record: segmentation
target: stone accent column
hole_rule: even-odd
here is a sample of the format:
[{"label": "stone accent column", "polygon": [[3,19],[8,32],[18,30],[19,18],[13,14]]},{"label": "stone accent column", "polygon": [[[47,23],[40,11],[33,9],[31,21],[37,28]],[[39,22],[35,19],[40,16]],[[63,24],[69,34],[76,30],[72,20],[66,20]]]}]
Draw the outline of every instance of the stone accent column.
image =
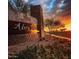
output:
[{"label": "stone accent column", "polygon": [[40,5],[31,5],[30,12],[31,10],[31,16],[35,17],[37,20],[37,28],[39,31],[38,35],[39,33],[39,37],[43,38],[44,36],[44,26],[43,15],[43,11]]}]

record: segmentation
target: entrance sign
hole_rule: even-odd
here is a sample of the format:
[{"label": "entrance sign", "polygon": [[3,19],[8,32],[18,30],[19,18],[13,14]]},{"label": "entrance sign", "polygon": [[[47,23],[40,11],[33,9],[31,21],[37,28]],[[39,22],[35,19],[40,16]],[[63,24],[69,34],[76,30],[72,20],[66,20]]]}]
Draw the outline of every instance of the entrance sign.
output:
[{"label": "entrance sign", "polygon": [[31,24],[27,23],[20,22],[12,21],[8,21],[9,25],[8,23],[9,34],[25,34],[31,32]]}]

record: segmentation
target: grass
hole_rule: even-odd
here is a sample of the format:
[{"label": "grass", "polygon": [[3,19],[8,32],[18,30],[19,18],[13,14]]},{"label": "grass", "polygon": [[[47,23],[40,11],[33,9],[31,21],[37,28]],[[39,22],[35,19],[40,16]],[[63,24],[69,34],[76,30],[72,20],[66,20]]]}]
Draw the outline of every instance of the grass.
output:
[{"label": "grass", "polygon": [[55,40],[51,43],[53,44],[49,44],[45,46],[41,45],[37,44],[39,45],[33,45],[30,47],[27,46],[27,49],[26,49],[22,51],[18,54],[16,54],[17,58],[10,58],[13,59],[71,59],[71,45],[70,41],[65,40],[67,41],[63,40],[58,40],[58,38],[54,38]]}]

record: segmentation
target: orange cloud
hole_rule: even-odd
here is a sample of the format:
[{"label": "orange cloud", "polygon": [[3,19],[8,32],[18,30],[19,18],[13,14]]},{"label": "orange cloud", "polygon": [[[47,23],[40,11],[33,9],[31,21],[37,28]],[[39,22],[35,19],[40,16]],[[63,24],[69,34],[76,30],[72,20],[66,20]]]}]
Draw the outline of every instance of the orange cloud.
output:
[{"label": "orange cloud", "polygon": [[63,23],[64,24],[66,29],[69,30],[70,30],[71,24],[71,17],[69,16],[66,16],[62,17],[57,17],[60,19],[61,23]]}]

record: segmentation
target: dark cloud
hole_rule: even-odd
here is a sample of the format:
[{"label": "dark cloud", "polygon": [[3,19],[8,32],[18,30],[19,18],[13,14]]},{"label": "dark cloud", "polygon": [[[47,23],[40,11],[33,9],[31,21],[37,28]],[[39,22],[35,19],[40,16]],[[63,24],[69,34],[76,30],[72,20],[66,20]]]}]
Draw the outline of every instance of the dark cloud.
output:
[{"label": "dark cloud", "polygon": [[[46,15],[50,17],[50,15],[53,16],[51,15],[56,14],[58,16],[59,15],[60,16],[64,16],[71,15],[71,0],[50,0],[52,1],[48,0],[50,2],[45,3],[46,5],[45,9],[44,7],[44,12],[45,10],[48,15]],[[51,2],[54,1],[54,3],[52,5]],[[58,14],[57,11],[60,11]],[[50,6],[51,6],[51,7],[50,8]],[[47,7],[49,8],[46,8]]]},{"label": "dark cloud", "polygon": [[65,3],[67,3],[67,6],[65,6],[63,12],[60,14],[63,16],[71,15],[71,0],[65,0],[64,4]]}]

